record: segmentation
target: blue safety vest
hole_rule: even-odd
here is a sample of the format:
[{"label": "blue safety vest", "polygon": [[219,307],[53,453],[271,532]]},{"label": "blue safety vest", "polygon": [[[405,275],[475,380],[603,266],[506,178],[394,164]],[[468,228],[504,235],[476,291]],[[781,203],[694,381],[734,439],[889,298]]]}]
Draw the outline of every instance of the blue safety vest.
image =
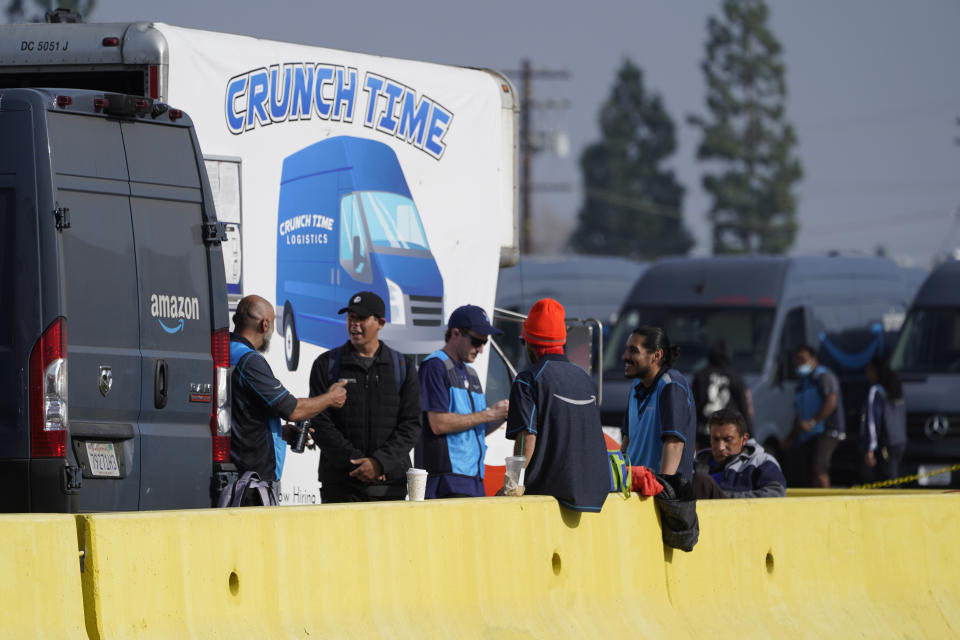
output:
[{"label": "blue safety vest", "polygon": [[[447,453],[451,473],[467,476],[484,478],[484,460],[487,447],[485,442],[486,434],[486,423],[482,423],[470,429],[445,436]],[[427,356],[424,361],[434,358],[440,359],[444,364],[447,372],[449,391],[448,412],[463,415],[483,411],[487,406],[478,375],[471,366],[464,364],[467,375],[467,387],[450,356],[441,349]],[[425,451],[424,455],[429,458],[431,453],[438,453]]]},{"label": "blue safety vest", "polygon": [[[281,479],[286,452],[286,443],[282,437],[282,431],[281,420],[279,416],[273,416],[268,419],[268,426],[274,450],[275,467],[277,480]],[[230,357],[231,365],[243,380],[243,363],[247,362],[249,354],[259,355],[255,350],[240,341],[232,340],[230,344]],[[259,392],[247,383],[245,387],[255,394]],[[268,481],[273,478],[263,478]]]},{"label": "blue safety vest", "polygon": [[[811,374],[800,378],[795,392],[794,403],[795,410],[798,421],[812,419],[821,409],[824,399],[821,394],[818,383],[819,377],[827,370],[824,366],[818,365]],[[825,432],[825,421],[818,421],[810,432],[805,432],[801,430],[797,438],[797,443],[802,443]]]}]

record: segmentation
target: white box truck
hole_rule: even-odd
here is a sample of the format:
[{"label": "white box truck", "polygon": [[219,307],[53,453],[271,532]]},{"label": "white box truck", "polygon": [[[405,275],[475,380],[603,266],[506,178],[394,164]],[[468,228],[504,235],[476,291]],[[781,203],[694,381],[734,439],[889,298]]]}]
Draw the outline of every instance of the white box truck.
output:
[{"label": "white box truck", "polygon": [[[306,396],[310,366],[319,353],[347,339],[343,318],[336,313],[354,291],[374,290],[387,302],[388,316],[382,338],[405,353],[425,355],[441,345],[447,314],[458,305],[479,304],[492,315],[498,268],[517,260],[516,187],[517,101],[510,82],[497,72],[362,54],[146,22],[107,24],[61,23],[0,26],[0,87],[65,87],[140,95],[177,105],[193,117],[220,221],[226,223],[227,242],[222,243],[230,308],[244,295],[255,293],[274,301],[281,341],[266,355],[274,371],[295,395]],[[288,456],[282,481],[285,503],[318,502],[317,455]],[[486,361],[477,364],[484,375]]]}]

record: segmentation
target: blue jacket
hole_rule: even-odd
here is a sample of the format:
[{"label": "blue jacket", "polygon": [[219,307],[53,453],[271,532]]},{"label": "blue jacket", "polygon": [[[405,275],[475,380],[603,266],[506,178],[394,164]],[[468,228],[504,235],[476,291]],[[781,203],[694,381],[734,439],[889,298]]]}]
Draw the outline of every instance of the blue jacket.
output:
[{"label": "blue jacket", "polygon": [[727,498],[781,497],[785,495],[786,481],[778,462],[771,454],[767,453],[761,445],[751,438],[746,443],[740,453],[728,459],[722,467],[713,457],[712,450],[708,448],[697,451],[694,464],[696,471],[709,473],[721,488]]},{"label": "blue jacket", "polygon": [[907,443],[905,403],[903,399],[891,400],[881,385],[872,385],[868,392],[868,400],[865,408],[864,419],[864,428],[866,432],[861,440],[861,450],[865,452],[874,451],[884,447],[895,449],[903,448]]},{"label": "blue jacket", "polygon": [[569,362],[563,354],[546,354],[534,364],[519,373],[511,388],[506,434],[507,439],[523,438],[523,431],[536,435],[535,451],[529,456],[525,479],[526,494],[534,495],[553,495],[563,505],[574,510],[599,512],[610,490],[610,468],[597,399],[597,391],[592,379],[582,368]]}]

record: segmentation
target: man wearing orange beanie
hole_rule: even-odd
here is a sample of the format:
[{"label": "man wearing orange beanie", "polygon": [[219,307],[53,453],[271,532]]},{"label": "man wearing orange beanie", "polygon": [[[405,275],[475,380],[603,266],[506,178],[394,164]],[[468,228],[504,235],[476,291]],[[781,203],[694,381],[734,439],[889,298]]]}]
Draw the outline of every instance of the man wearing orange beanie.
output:
[{"label": "man wearing orange beanie", "polygon": [[542,299],[533,305],[522,329],[522,336],[531,366],[519,373],[511,389],[506,431],[507,438],[516,440],[515,454],[527,457],[525,494],[554,495],[563,506],[580,511],[600,511],[610,487],[610,471],[597,400],[596,387],[588,374],[565,357],[563,348],[566,342],[565,311],[560,303],[552,299]]}]

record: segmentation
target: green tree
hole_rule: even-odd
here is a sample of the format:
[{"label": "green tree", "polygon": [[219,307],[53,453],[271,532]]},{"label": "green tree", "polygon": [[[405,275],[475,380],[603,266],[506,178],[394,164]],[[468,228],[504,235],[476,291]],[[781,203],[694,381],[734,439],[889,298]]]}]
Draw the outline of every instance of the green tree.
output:
[{"label": "green tree", "polygon": [[793,244],[798,226],[795,217],[797,200],[791,188],[803,176],[802,166],[794,154],[797,139],[793,128],[785,118],[786,83],[781,45],[767,25],[769,11],[763,0],[723,0],[722,19],[710,16],[707,27],[706,57],[701,66],[707,83],[706,104],[711,116],[709,121],[692,115],[688,121],[703,131],[697,155],[700,160],[711,162],[717,171],[704,175],[703,186],[713,199],[709,215],[713,228],[713,253],[783,253]]},{"label": "green tree", "polygon": [[86,21],[94,9],[97,0],[8,0],[5,10],[8,23],[33,22],[43,21],[46,12],[59,8],[67,9],[80,13]]},{"label": "green tree", "polygon": [[661,166],[676,149],[675,126],[659,95],[645,89],[641,69],[627,58],[618,72],[616,81],[609,98],[601,108],[599,117],[602,139],[584,150],[580,161],[585,187],[584,201],[578,219],[578,224],[569,241],[571,247],[583,253],[627,256],[648,259],[666,255],[687,253],[693,244],[693,239],[683,223],[681,209],[684,191],[671,170]]}]

